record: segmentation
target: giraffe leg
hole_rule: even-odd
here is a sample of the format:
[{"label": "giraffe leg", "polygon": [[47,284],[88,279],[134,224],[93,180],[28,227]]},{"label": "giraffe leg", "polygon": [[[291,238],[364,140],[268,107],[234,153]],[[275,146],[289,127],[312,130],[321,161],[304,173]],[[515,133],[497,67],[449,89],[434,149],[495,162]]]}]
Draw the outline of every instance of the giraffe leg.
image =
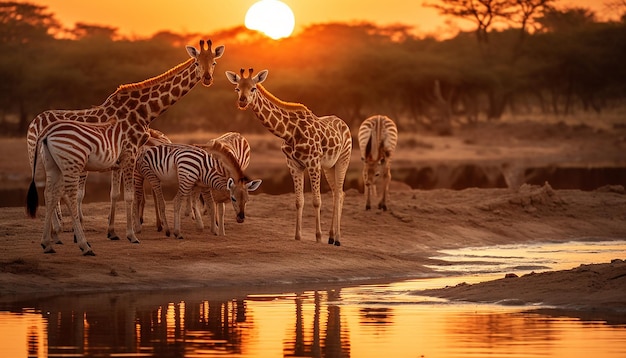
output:
[{"label": "giraffe leg", "polygon": [[311,189],[313,197],[313,206],[316,220],[315,225],[315,230],[316,242],[321,242],[321,195],[320,191],[321,183],[321,172],[319,167],[315,168],[309,168],[309,176],[311,184]]},{"label": "giraffe leg", "polygon": [[295,205],[296,209],[295,240],[301,240],[302,215],[303,211],[304,199],[304,172],[298,169],[290,168],[291,175],[294,183],[294,188],[296,199]]},{"label": "giraffe leg", "polygon": [[133,220],[135,233],[140,233],[142,230],[143,217],[143,213],[145,205],[144,186],[144,177],[135,173],[134,182],[133,181],[134,187],[133,214],[134,215]]},{"label": "giraffe leg", "polygon": [[325,168],[324,170],[327,181],[331,189],[333,198],[333,211],[331,219],[331,223],[330,227],[329,234],[328,244],[334,244],[339,241],[335,241],[335,234],[336,220],[337,212],[336,197],[339,193],[337,192],[336,185],[336,170],[334,166],[330,168]]},{"label": "giraffe leg", "polygon": [[107,238],[111,240],[119,240],[119,236],[115,232],[114,224],[115,225],[116,204],[121,194],[120,189],[121,174],[120,170],[113,170],[111,173],[110,203],[110,211],[108,221]]},{"label": "giraffe leg", "polygon": [[120,161],[121,172],[124,188],[124,197],[126,212],[126,238],[132,243],[138,243],[140,242],[136,236],[133,225],[133,204],[135,192],[134,191],[134,178],[135,158],[135,154],[128,154]]},{"label": "giraffe leg", "polygon": [[341,221],[344,199],[345,195],[343,189],[344,183],[350,160],[350,150],[347,150],[339,159],[334,168],[335,180],[332,186],[333,190],[333,225],[331,225],[331,231],[329,239],[329,244],[333,244],[336,246],[340,246],[341,230]]}]

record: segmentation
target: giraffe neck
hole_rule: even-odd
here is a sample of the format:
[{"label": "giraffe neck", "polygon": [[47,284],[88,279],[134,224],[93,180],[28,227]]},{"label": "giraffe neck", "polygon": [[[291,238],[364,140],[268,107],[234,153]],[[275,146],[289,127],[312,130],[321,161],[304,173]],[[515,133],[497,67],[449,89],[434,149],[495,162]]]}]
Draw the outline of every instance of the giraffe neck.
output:
[{"label": "giraffe neck", "polygon": [[137,121],[146,126],[185,95],[200,81],[200,77],[197,73],[195,59],[191,58],[185,62],[160,75],[144,81],[120,86],[105,102],[103,106],[107,107],[107,111],[120,120],[128,119]]},{"label": "giraffe neck", "polygon": [[310,116],[311,112],[307,107],[301,104],[297,103],[284,102],[277,98],[261,85],[257,83],[257,94],[252,104],[252,110],[267,129],[275,135],[287,141],[293,139],[293,129],[297,126],[297,122],[305,119]]}]

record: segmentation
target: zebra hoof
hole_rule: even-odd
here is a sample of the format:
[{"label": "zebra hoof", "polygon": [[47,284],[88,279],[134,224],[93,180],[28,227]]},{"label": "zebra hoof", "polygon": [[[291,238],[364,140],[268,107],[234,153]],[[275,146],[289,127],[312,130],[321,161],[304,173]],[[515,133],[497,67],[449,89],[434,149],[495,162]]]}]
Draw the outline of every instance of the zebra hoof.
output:
[{"label": "zebra hoof", "polygon": [[63,242],[61,240],[57,240],[55,243],[55,244],[62,245],[63,245]]},{"label": "zebra hoof", "polygon": [[95,256],[95,253],[90,249],[88,250],[83,252],[83,256]]},{"label": "zebra hoof", "polygon": [[366,205],[365,208],[365,210],[370,210],[371,208],[371,206],[370,205]]},{"label": "zebra hoof", "polygon": [[334,245],[335,246],[340,246],[340,242],[337,240],[335,240]]},{"label": "zebra hoof", "polygon": [[332,245],[335,244],[335,240],[333,238],[329,238],[328,240],[328,244]]},{"label": "zebra hoof", "polygon": [[43,245],[41,245],[43,249],[45,254],[49,254],[56,253],[56,251],[51,247],[47,247],[42,244]]},{"label": "zebra hoof", "polygon": [[133,244],[138,244],[141,242],[136,238],[134,238],[134,239],[130,237],[127,237],[128,241]]},{"label": "zebra hoof", "polygon": [[107,234],[107,238],[112,241],[116,241],[120,240],[119,236],[115,235]]},{"label": "zebra hoof", "polygon": [[170,231],[168,230],[167,229],[165,233],[166,237],[170,237],[171,235]]},{"label": "zebra hoof", "polygon": [[382,209],[383,211],[387,211],[387,206],[383,204],[379,204],[379,209]]}]

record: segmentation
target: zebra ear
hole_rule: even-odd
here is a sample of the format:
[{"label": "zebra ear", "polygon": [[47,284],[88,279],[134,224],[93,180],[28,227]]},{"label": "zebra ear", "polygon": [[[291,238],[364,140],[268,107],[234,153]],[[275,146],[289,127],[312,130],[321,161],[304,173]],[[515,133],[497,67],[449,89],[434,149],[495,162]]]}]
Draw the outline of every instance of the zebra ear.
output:
[{"label": "zebra ear", "polygon": [[247,190],[250,191],[255,191],[259,187],[262,182],[261,178],[260,179],[254,180],[246,184]]},{"label": "zebra ear", "polygon": [[229,178],[227,184],[227,189],[230,190],[234,186],[234,182],[233,178]]},{"label": "zebra ear", "polygon": [[231,83],[236,85],[239,83],[240,77],[235,73],[231,71],[226,71],[225,73],[227,78]]}]

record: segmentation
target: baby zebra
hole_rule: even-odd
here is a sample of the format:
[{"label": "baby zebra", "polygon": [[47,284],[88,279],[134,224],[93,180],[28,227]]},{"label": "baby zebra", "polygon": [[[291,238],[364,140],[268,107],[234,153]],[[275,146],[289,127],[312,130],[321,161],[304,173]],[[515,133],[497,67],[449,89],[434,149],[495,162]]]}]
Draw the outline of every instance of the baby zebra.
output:
[{"label": "baby zebra", "polygon": [[[217,183],[220,188],[209,189],[207,188],[200,188],[205,208],[211,221],[211,233],[218,235],[225,236],[224,215],[226,202],[231,202],[235,210],[237,223],[242,223],[245,218],[243,215],[244,211],[240,209],[241,199],[232,196],[227,186],[228,173],[219,160],[217,170],[223,174],[223,180]],[[219,137],[209,141],[204,145],[197,145],[202,148],[206,146],[210,147],[215,141],[222,143],[227,150],[231,152],[236,159],[242,171],[245,171],[250,162],[250,146],[248,141],[239,132],[227,132]],[[198,195],[193,195],[192,198],[193,213],[197,213]],[[201,216],[195,215],[196,222],[202,223]]]},{"label": "baby zebra", "polygon": [[[149,148],[144,151],[137,160],[137,166],[135,172],[135,229],[140,228],[138,203],[142,200],[144,178],[149,181],[157,198],[158,210],[165,229],[166,236],[170,236],[170,231],[165,214],[165,202],[162,191],[161,182],[173,182],[178,181],[178,190],[174,200],[174,236],[180,239],[184,238],[180,231],[180,212],[182,203],[188,200],[195,186],[213,189],[221,189],[220,183],[225,182],[231,196],[240,200],[238,216],[245,217],[244,212],[248,191],[256,190],[261,183],[261,180],[251,180],[244,174],[235,157],[220,142],[215,142],[202,148],[196,146],[183,144],[166,144]],[[217,170],[220,165],[226,168],[226,171]],[[227,172],[229,176],[225,177]]]},{"label": "baby zebra", "polygon": [[364,120],[359,128],[358,137],[359,145],[361,153],[361,159],[364,164],[362,175],[365,187],[366,201],[366,210],[371,209],[371,197],[376,195],[376,183],[378,178],[382,172],[383,179],[382,186],[383,192],[378,205],[378,209],[387,210],[387,206],[386,202],[391,178],[391,157],[396,148],[398,136],[396,124],[389,118],[381,115],[375,115]]}]

